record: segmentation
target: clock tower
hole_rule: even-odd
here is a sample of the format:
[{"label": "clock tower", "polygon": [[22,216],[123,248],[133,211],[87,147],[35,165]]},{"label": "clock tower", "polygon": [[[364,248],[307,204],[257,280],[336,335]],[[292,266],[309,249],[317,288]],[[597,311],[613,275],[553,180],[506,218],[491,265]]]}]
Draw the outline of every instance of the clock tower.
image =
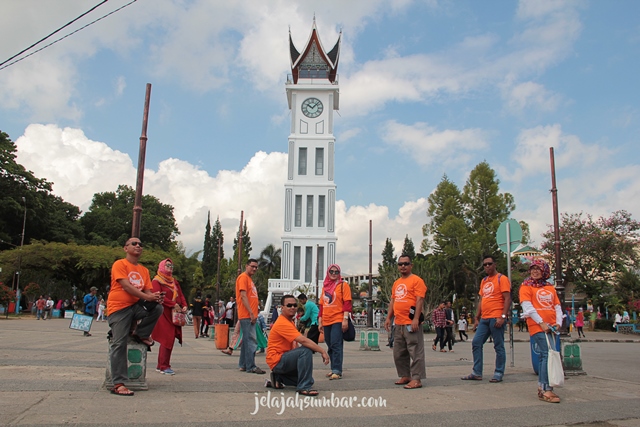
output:
[{"label": "clock tower", "polygon": [[284,232],[282,236],[281,279],[270,279],[269,284],[269,300],[265,309],[269,310],[270,303],[278,304],[280,295],[293,292],[300,287],[307,289],[307,293],[317,295],[316,278],[321,288],[327,266],[336,262],[335,214],[336,186],[334,179],[334,164],[335,138],[333,132],[335,111],[339,109],[339,91],[337,70],[341,39],[341,34],[331,50],[325,50],[320,40],[314,19],[310,35],[303,49],[298,52],[289,33],[289,44],[291,71],[286,83],[286,93],[291,116],[290,134],[288,138],[288,165],[284,199]]}]

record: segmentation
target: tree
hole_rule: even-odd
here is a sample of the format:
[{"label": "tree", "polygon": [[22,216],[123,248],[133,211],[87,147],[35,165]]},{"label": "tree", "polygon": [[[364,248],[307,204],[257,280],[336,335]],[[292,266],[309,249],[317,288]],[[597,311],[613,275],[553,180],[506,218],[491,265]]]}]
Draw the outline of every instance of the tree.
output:
[{"label": "tree", "polygon": [[281,250],[279,247],[277,250],[273,244],[268,244],[261,252],[258,261],[260,271],[264,272],[267,279],[272,278],[279,278],[280,274],[281,258]]},{"label": "tree", "polygon": [[83,239],[83,231],[78,221],[80,213],[79,208],[52,194],[52,184],[44,179],[37,178],[31,171],[27,171],[23,166],[16,162],[17,147],[7,134],[0,131],[0,241],[9,243],[0,244],[0,249],[6,249],[20,245],[22,238],[21,234],[26,206],[26,214],[25,243],[28,244],[33,239],[49,241],[66,242],[75,241],[81,243]]},{"label": "tree", "polygon": [[[122,246],[130,236],[133,217],[133,209],[135,201],[135,192],[133,188],[121,184],[115,192],[107,192],[95,194],[89,209],[80,220],[90,244],[113,246]],[[156,197],[149,195],[143,195],[142,204],[143,209],[140,233],[140,238],[146,245],[167,251],[174,249],[176,244],[175,239],[179,232],[173,213],[174,207],[161,203]]]},{"label": "tree", "polygon": [[[586,293],[588,297],[596,299],[613,291],[617,278],[624,275],[625,271],[636,269],[640,266],[640,256],[638,252],[638,245],[640,241],[640,223],[632,218],[629,212],[622,210],[614,212],[609,218],[600,217],[595,221],[590,214],[583,218],[583,212],[577,214],[563,213],[559,225],[562,259],[562,270],[566,276],[567,280]],[[543,236],[546,240],[542,244],[542,249],[548,253],[554,253],[554,233],[551,226]]]},{"label": "tree", "polygon": [[397,258],[394,253],[395,251],[391,240],[387,237],[382,254],[382,263],[378,264],[378,277],[374,279],[374,284],[378,290],[378,295],[381,300],[386,303],[389,303],[391,299],[391,292],[393,284],[398,277],[397,266]]},{"label": "tree", "polygon": [[[499,192],[499,182],[493,170],[486,161],[479,164],[472,170],[463,190],[463,201],[465,208],[465,217],[470,228],[475,234],[475,238],[480,245],[481,254],[496,254],[498,250],[495,235],[500,223],[509,218],[510,213],[516,208],[511,194]],[[483,260],[478,259],[478,266]]]},{"label": "tree", "polygon": [[402,254],[410,256],[412,260],[415,259],[416,255],[415,248],[412,239],[411,239],[406,235],[403,246]]},{"label": "tree", "polygon": [[[246,219],[242,228],[242,247],[241,270],[242,270],[250,258],[252,247],[246,221]],[[238,230],[234,239],[233,244],[233,250],[234,252],[232,265],[238,265],[238,249],[239,239],[240,235]]]},{"label": "tree", "polygon": [[[213,274],[217,280],[218,274],[218,259],[224,260],[224,235],[219,218],[218,216],[217,218],[212,231],[212,254],[211,259],[215,266]],[[218,247],[220,250],[220,254],[218,254]]]},{"label": "tree", "polygon": [[[215,279],[215,275],[217,268],[217,258],[213,259],[214,252],[213,239],[211,231],[210,212],[208,212],[204,238],[202,262],[201,266],[203,277],[203,282],[206,284],[210,284]],[[216,248],[215,247],[217,253],[217,246]]]}]

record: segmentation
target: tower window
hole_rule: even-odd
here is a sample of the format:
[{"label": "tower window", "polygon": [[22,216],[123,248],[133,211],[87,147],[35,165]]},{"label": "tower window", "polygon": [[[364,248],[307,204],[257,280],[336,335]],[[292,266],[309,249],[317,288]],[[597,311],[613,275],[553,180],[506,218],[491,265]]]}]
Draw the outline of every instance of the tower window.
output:
[{"label": "tower window", "polygon": [[304,147],[299,148],[298,170],[298,174],[301,175],[306,175],[307,173],[307,149],[308,148]]},{"label": "tower window", "polygon": [[305,277],[304,281],[307,283],[311,283],[312,279],[312,269],[313,265],[312,263],[313,247],[309,246],[308,245],[305,249]]},{"label": "tower window", "polygon": [[296,246],[294,247],[293,268],[293,279],[295,280],[299,280],[300,278],[300,270],[301,252],[301,248],[300,246]]},{"label": "tower window", "polygon": [[318,227],[325,227],[325,197],[324,195],[320,195],[318,199]]},{"label": "tower window", "polygon": [[314,196],[312,195],[308,195],[307,198],[306,220],[306,226],[309,227],[313,227],[313,210]]},{"label": "tower window", "polygon": [[315,174],[318,175],[323,175],[324,167],[324,148],[316,148],[315,155]]},{"label": "tower window", "polygon": [[302,196],[300,195],[296,195],[295,198],[295,226],[297,227],[301,227],[302,204]]}]

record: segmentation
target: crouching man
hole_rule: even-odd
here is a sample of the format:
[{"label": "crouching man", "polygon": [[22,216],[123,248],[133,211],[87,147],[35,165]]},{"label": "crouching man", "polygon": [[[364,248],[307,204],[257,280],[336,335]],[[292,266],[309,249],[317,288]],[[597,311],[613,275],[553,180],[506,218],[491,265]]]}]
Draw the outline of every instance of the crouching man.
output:
[{"label": "crouching man", "polygon": [[328,364],[330,359],[326,351],[317,344],[299,333],[294,323],[294,319],[298,308],[297,299],[292,295],[286,295],[281,298],[282,312],[271,328],[268,341],[266,361],[271,369],[271,380],[266,382],[266,386],[281,389],[286,385],[295,386],[298,393],[305,396],[317,396],[319,391],[312,389],[314,383],[313,374],[313,351],[321,354],[324,365]]}]

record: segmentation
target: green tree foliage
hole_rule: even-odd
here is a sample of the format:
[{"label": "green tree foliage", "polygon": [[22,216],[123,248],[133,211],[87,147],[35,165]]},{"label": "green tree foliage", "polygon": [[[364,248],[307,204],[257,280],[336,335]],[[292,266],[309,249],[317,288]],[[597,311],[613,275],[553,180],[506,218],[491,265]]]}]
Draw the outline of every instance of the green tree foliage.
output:
[{"label": "green tree foliage", "polygon": [[[107,192],[95,194],[89,209],[80,220],[90,245],[123,246],[131,234],[135,196],[134,188],[121,184],[115,192]],[[145,245],[168,251],[175,249],[176,245],[175,239],[179,232],[173,213],[174,207],[161,203],[156,197],[149,195],[144,195],[142,199],[142,216],[140,234],[140,238]]]},{"label": "green tree foliage", "polygon": [[[560,234],[562,261],[562,269],[568,282],[573,283],[576,288],[585,292],[587,296],[597,300],[599,296],[611,293],[614,289],[618,277],[624,277],[625,272],[636,269],[640,266],[640,256],[638,252],[638,245],[640,241],[640,223],[632,218],[629,212],[622,210],[614,212],[610,217],[600,217],[594,220],[591,215],[562,213],[559,228]],[[546,239],[542,244],[542,249],[549,253],[554,253],[554,233],[552,227],[542,236]]]},{"label": "green tree foliage", "polygon": [[378,277],[374,279],[374,284],[377,288],[378,292],[378,298],[382,300],[383,302],[388,304],[391,299],[391,292],[393,284],[399,276],[397,268],[397,256],[394,254],[395,250],[391,240],[387,237],[382,253],[382,263],[378,264]]},{"label": "green tree foliage", "polygon": [[[510,213],[516,208],[511,194],[499,192],[499,182],[494,171],[486,161],[479,164],[472,170],[463,190],[463,196],[462,200],[465,208],[465,219],[470,228],[475,234],[474,238],[479,243],[482,254],[495,254],[499,251],[495,237],[496,232],[501,222],[509,218]],[[481,255],[478,259],[478,265],[482,262]]]},{"label": "green tree foliage", "polygon": [[403,248],[401,254],[407,255],[411,257],[411,259],[415,259],[416,255],[415,248],[412,239],[410,239],[407,234],[404,240]]},{"label": "green tree foliage", "polygon": [[[250,238],[247,226],[246,219],[242,228],[242,254],[240,268],[240,272],[244,271],[244,267],[248,261],[251,257],[250,252],[251,254],[252,247]],[[233,244],[233,249],[234,253],[233,257],[233,261],[231,265],[236,266],[238,265],[238,248],[240,235],[238,230],[234,239]]]},{"label": "green tree foliage", "polygon": [[202,262],[201,268],[203,276],[203,282],[206,284],[210,284],[215,278],[217,263],[217,259],[212,258],[214,254],[213,239],[211,229],[210,216],[210,212],[208,212],[204,238]]},{"label": "green tree foliage", "polygon": [[[499,181],[487,162],[482,162],[473,169],[462,191],[445,175],[428,199],[429,205],[427,212],[430,221],[423,226],[424,239],[421,245],[422,252],[432,251],[434,258],[429,260],[429,267],[438,272],[438,283],[444,279],[444,298],[451,298],[455,293],[458,298],[475,298],[482,271],[481,263],[484,255],[491,254],[501,260],[495,238],[495,234],[500,223],[506,219],[515,207],[512,195],[499,192]],[[528,230],[528,225],[524,222],[524,229]]]},{"label": "green tree foliage", "polygon": [[[223,233],[220,221],[218,216],[215,223],[213,227],[212,234],[212,260],[215,266],[214,271],[214,280],[217,280],[218,274],[218,259],[223,260],[224,258],[224,233]],[[218,248],[221,251],[218,254]]]},{"label": "green tree foliage", "polygon": [[73,241],[82,242],[83,238],[83,231],[78,221],[80,213],[79,208],[52,194],[52,184],[44,179],[38,178],[32,173],[16,162],[17,147],[7,134],[0,131],[0,240],[11,244],[0,244],[0,249],[8,249],[21,243],[21,234],[26,204],[26,214],[25,243],[29,243],[32,239],[61,242],[69,242]]},{"label": "green tree foliage", "polygon": [[269,244],[262,250],[258,259],[259,270],[254,277],[254,281],[258,289],[260,299],[265,300],[268,293],[268,279],[276,279],[280,277],[281,261],[281,248],[276,248],[274,244]]}]

